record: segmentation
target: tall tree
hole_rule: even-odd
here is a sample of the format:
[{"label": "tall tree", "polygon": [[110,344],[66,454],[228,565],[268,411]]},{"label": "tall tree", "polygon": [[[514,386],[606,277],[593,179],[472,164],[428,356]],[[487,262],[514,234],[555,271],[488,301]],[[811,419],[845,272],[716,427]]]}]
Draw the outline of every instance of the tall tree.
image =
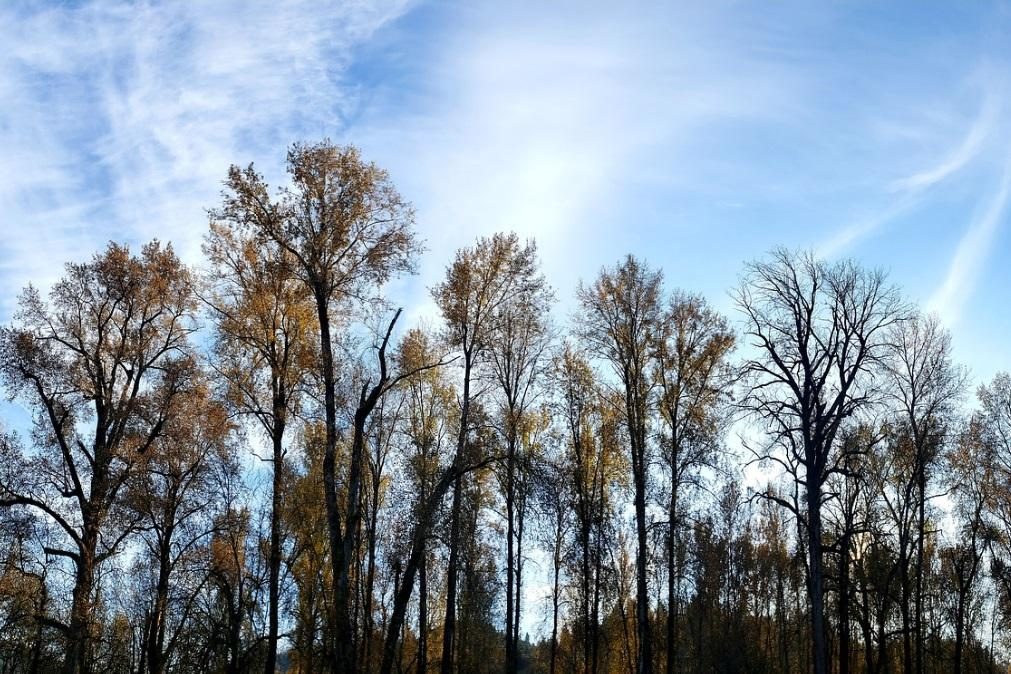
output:
[{"label": "tall tree", "polygon": [[657,343],[656,378],[660,391],[658,407],[664,428],[662,459],[670,473],[668,508],[667,566],[666,671],[673,674],[677,664],[678,622],[678,553],[682,514],[682,492],[698,482],[699,473],[704,467],[712,465],[725,417],[721,412],[729,396],[731,380],[727,358],[734,344],[734,336],[726,320],[708,306],[703,298],[675,291],[663,318]]},{"label": "tall tree", "polygon": [[923,595],[927,503],[929,499],[928,484],[932,469],[940,455],[955,412],[955,406],[964,390],[967,376],[965,370],[955,365],[952,361],[950,336],[934,316],[913,315],[909,320],[896,324],[889,337],[891,353],[887,363],[888,381],[884,390],[892,397],[900,418],[900,424],[908,434],[913,452],[913,471],[916,511],[913,630],[915,647],[915,672],[920,674],[924,672]]},{"label": "tall tree", "polygon": [[[529,476],[522,468],[526,462],[524,440],[529,437],[530,411],[537,398],[537,384],[552,337],[549,322],[549,313],[552,295],[542,275],[530,269],[524,271],[525,277],[518,280],[518,290],[497,308],[495,319],[496,333],[489,349],[489,366],[498,389],[499,399],[499,429],[505,449],[505,457],[501,481],[506,513],[506,575],[505,666],[506,674],[516,674],[518,666],[518,650],[522,589],[521,561],[523,556],[522,539],[524,513],[523,502]],[[533,244],[528,244],[527,255],[534,255]]]},{"label": "tall tree", "polygon": [[[510,314],[510,309],[524,302],[533,302],[545,285],[537,270],[536,248],[532,242],[523,245],[515,234],[496,234],[489,239],[479,239],[474,247],[460,250],[447,270],[446,279],[431,291],[444,318],[447,341],[458,351],[462,365],[462,382],[456,455],[463,456],[472,431],[470,420],[475,368],[486,366],[488,357]],[[454,641],[456,637],[456,600],[463,484],[457,479],[454,488],[451,511],[449,564],[447,571],[447,596],[443,635],[442,673],[450,674],[454,671]],[[524,374],[521,379],[508,382],[517,395],[521,395],[520,382],[525,386],[527,378]],[[509,374],[514,377],[517,373],[512,369]],[[513,325],[519,330],[518,320]]]},{"label": "tall tree", "polygon": [[32,508],[60,528],[68,544],[49,548],[48,554],[71,561],[74,586],[69,622],[62,627],[68,644],[62,670],[67,674],[87,674],[92,668],[96,568],[115,554],[135,523],[133,515],[125,514],[120,493],[138,462],[159,439],[181,392],[188,389],[193,368],[187,345],[194,303],[192,278],[170,248],[152,241],[135,256],[125,247],[113,244],[84,264],[67,264],[65,277],[53,286],[48,304],[31,285],[22,295],[14,323],[0,331],[0,373],[9,392],[25,401],[33,411],[38,453],[20,459],[18,470],[6,472],[0,488],[0,505]]},{"label": "tall tree", "polygon": [[[319,342],[320,376],[323,392],[326,440],[323,464],[323,475],[334,586],[336,654],[333,671],[355,672],[354,627],[351,623],[348,542],[355,543],[356,513],[343,517],[337,486],[337,375],[334,354],[333,323],[339,312],[376,299],[379,287],[393,276],[413,270],[419,245],[413,232],[413,209],[398,193],[384,170],[361,159],[358,149],[325,141],[315,144],[295,144],[288,152],[287,169],[291,185],[280,190],[277,199],[272,199],[261,175],[250,165],[247,169],[230,168],[221,215],[250,229],[254,238],[272,241],[293,258],[295,271],[308,288],[315,304]],[[351,453],[344,501],[354,511],[363,478],[363,441]],[[370,392],[365,390],[361,402],[367,401]]]},{"label": "tall tree", "polygon": [[979,587],[983,569],[983,560],[991,537],[990,526],[986,519],[987,502],[995,495],[993,446],[983,419],[977,417],[972,419],[946,458],[947,482],[955,501],[954,514],[957,519],[956,542],[940,551],[942,592],[950,598],[948,608],[954,640],[951,672],[959,674],[964,671],[966,646],[971,644],[977,623],[974,619],[974,604],[978,603]]},{"label": "tall tree", "polygon": [[778,249],[769,260],[750,263],[737,294],[737,304],[743,314],[756,355],[743,364],[749,385],[743,404],[768,426],[770,439],[760,457],[782,466],[803,492],[801,504],[767,494],[799,517],[806,535],[808,587],[812,635],[812,654],[815,674],[827,674],[829,665],[825,617],[825,579],[823,545],[822,506],[830,496],[823,488],[829,476],[846,470],[846,453],[841,451],[837,439],[845,423],[881,395],[876,386],[887,350],[887,331],[906,316],[897,291],[887,284],[882,272],[863,270],[850,260],[831,264],[806,253],[796,254]]},{"label": "tall tree", "polygon": [[[430,496],[446,460],[454,423],[453,414],[456,393],[447,378],[443,368],[433,368],[420,372],[406,381],[406,410],[402,421],[409,448],[407,463],[415,501],[411,510],[415,524],[424,518]],[[428,674],[430,620],[429,615],[430,594],[428,537],[422,539],[418,569],[418,616],[417,673]],[[435,338],[426,331],[415,329],[408,332],[400,344],[397,358],[401,367],[417,371],[427,363],[439,362],[442,356]]]},{"label": "tall tree", "polygon": [[661,272],[652,270],[633,256],[629,256],[614,269],[603,269],[592,286],[580,286],[577,294],[583,310],[578,331],[588,349],[611,366],[620,384],[632,463],[636,528],[636,607],[637,645],[636,670],[638,674],[651,674],[653,666],[652,631],[649,616],[648,561],[649,552],[646,515],[646,504],[649,470],[649,416],[654,403],[650,374],[660,333],[662,280]]},{"label": "tall tree", "polygon": [[614,412],[603,402],[594,373],[585,356],[567,341],[553,362],[551,377],[557,421],[565,444],[563,462],[566,490],[565,496],[574,520],[571,559],[576,588],[578,622],[573,631],[583,650],[573,658],[581,662],[583,674],[597,674],[601,655],[600,613],[602,600],[608,524],[612,516],[612,485],[623,468],[614,434],[608,430],[613,424]]},{"label": "tall tree", "polygon": [[210,264],[206,301],[215,323],[214,364],[227,400],[236,412],[254,419],[266,434],[271,446],[270,462],[272,470],[270,523],[267,654],[264,672],[271,674],[276,671],[282,550],[281,508],[287,428],[300,408],[300,390],[310,369],[315,365],[315,351],[311,346],[314,315],[311,299],[304,284],[294,276],[294,257],[272,241],[259,241],[241,232],[243,212],[227,208],[211,215],[218,221],[212,224],[204,246],[204,252]]}]

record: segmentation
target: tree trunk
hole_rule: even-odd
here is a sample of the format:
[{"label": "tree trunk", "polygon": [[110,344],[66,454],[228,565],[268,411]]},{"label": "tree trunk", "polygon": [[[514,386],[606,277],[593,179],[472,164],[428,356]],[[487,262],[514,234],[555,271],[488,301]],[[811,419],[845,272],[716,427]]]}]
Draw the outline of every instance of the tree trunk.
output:
[{"label": "tree trunk", "polygon": [[163,543],[159,552],[159,574],[156,587],[155,605],[150,616],[150,622],[147,653],[148,671],[152,674],[165,674],[165,658],[164,647],[170,571],[171,537],[171,528],[165,532]]},{"label": "tree trunk", "polygon": [[454,674],[454,648],[455,644],[457,585],[458,578],[460,526],[462,491],[462,477],[457,477],[454,482],[454,486],[451,519],[450,546],[447,573],[447,592],[445,616],[444,620],[442,657],[440,670],[441,674]]},{"label": "tree trunk", "polygon": [[[807,500],[808,521],[809,589],[811,604],[812,649],[814,674],[828,674],[828,656],[824,618],[824,582],[820,487],[816,485],[809,485]],[[811,476],[811,480],[817,479]]]},{"label": "tree trunk", "polygon": [[520,627],[522,587],[522,575],[523,567],[522,552],[524,525],[524,516],[525,508],[523,503],[521,502],[518,514],[516,548],[514,606],[513,631],[514,629],[513,642],[514,673],[518,665],[518,649],[520,641]]},{"label": "tree trunk", "polygon": [[371,670],[373,632],[374,627],[373,618],[373,608],[375,593],[375,585],[377,546],[377,535],[380,483],[378,474],[373,478],[371,510],[369,514],[369,520],[367,546],[367,560],[364,611],[364,625],[365,642],[363,648],[363,664],[362,671],[366,672]]},{"label": "tree trunk", "polygon": [[914,603],[914,623],[916,674],[923,674],[924,668],[923,617],[923,586],[924,564],[925,512],[926,488],[926,474],[925,459],[921,445],[923,441],[917,438],[917,484],[918,492],[917,515],[917,553]]},{"label": "tree trunk", "polygon": [[[507,445],[506,478],[507,557],[506,562],[506,599],[505,622],[505,674],[515,674],[517,670],[516,657],[516,643],[514,637],[514,603],[517,598],[514,594],[515,562],[514,542],[515,538],[515,494],[516,446],[515,435],[510,427]],[[510,411],[510,426],[512,412]]]},{"label": "tree trunk", "polygon": [[417,670],[418,674],[427,674],[428,668],[428,603],[427,554],[423,547],[419,567],[419,605],[418,652],[418,665]]},{"label": "tree trunk", "polygon": [[648,569],[647,561],[648,547],[648,538],[646,522],[646,494],[644,457],[643,446],[634,450],[635,511],[636,515],[637,548],[636,561],[636,622],[637,626],[638,654],[636,668],[637,674],[652,674],[651,626],[649,620]]},{"label": "tree trunk", "polygon": [[839,627],[840,635],[839,674],[850,674],[850,655],[851,645],[850,622],[850,595],[849,580],[850,564],[849,560],[850,554],[850,535],[848,531],[843,536],[840,554],[839,595]]},{"label": "tree trunk", "polygon": [[550,650],[550,665],[549,674],[556,674],[558,649],[558,636],[560,593],[560,572],[562,561],[561,549],[562,543],[562,531],[564,519],[564,510],[559,506],[556,513],[556,522],[555,543],[553,559],[552,619],[552,628]]},{"label": "tree trunk", "polygon": [[279,621],[279,595],[280,573],[282,559],[281,550],[281,498],[283,467],[283,437],[285,430],[285,399],[275,396],[273,416],[272,443],[272,464],[273,472],[271,501],[268,594],[268,624],[267,647],[264,669],[265,674],[274,674],[276,670],[276,663]]},{"label": "tree trunk", "polygon": [[67,650],[63,666],[63,674],[90,674],[91,633],[92,613],[92,596],[94,584],[95,562],[95,552],[97,545],[97,526],[86,524],[82,548],[76,561],[76,575],[72,598],[71,618],[67,635]]},{"label": "tree trunk", "polygon": [[904,553],[899,556],[902,564],[901,579],[901,590],[902,604],[900,608],[902,624],[903,645],[903,673],[912,674],[913,670],[913,619],[911,612],[912,592],[909,569],[909,560]]},{"label": "tree trunk", "polygon": [[[668,580],[666,634],[667,639],[666,650],[666,668],[667,674],[674,674],[677,660],[677,613],[676,604],[677,600],[676,527],[676,523],[678,500],[678,479],[675,474],[672,479],[672,489],[668,513],[668,527],[667,564]],[[676,466],[671,469],[676,470]]]},{"label": "tree trunk", "polygon": [[397,649],[407,610],[413,590],[414,579],[425,557],[428,537],[432,524],[433,515],[450,487],[459,485],[461,476],[456,465],[450,467],[437,484],[421,509],[413,536],[411,550],[406,567],[403,572],[403,578],[394,595],[394,604],[384,643],[383,658],[380,669],[380,674],[392,674],[397,654]]},{"label": "tree trunk", "polygon": [[966,592],[960,587],[957,603],[954,629],[955,633],[955,639],[953,661],[953,674],[961,674],[964,645],[965,623],[965,614]]},{"label": "tree trunk", "polygon": [[344,565],[343,554],[344,549],[336,482],[336,448],[337,438],[336,415],[336,380],[333,358],[328,301],[325,287],[321,280],[313,284],[320,334],[320,353],[324,395],[325,427],[325,448],[322,468],[328,532],[334,588],[333,624],[334,656],[331,661],[331,671],[335,674],[349,674],[354,672],[353,637],[347,608],[348,604],[347,587],[341,585]]}]

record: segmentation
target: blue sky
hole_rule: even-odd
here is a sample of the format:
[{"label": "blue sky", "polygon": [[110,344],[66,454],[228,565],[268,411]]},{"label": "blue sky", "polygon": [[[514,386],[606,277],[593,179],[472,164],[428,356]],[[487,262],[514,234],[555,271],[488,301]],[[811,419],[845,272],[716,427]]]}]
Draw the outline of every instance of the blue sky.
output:
[{"label": "blue sky", "polygon": [[418,277],[395,285],[390,294],[415,318],[430,311],[425,288],[438,279],[453,250],[480,235],[507,228],[538,239],[547,272],[567,312],[576,283],[630,251],[665,269],[668,285],[702,292],[725,311],[743,262],[779,245],[814,248],[827,257],[851,256],[888,269],[913,299],[938,312],[954,332],[956,352],[980,380],[1011,366],[1007,345],[1011,332],[1008,209],[1011,150],[1009,103],[1011,7],[1004,3],[745,2],[665,3],[337,2],[15,2],[0,6],[0,319],[8,319],[18,290],[30,280],[44,287],[61,274],[61,262],[86,258],[111,238],[136,243],[155,236],[170,241],[193,263],[228,164],[254,161],[276,184],[287,143],[324,137],[360,145],[367,157],[388,168],[400,189],[417,207],[418,227],[429,248]]}]

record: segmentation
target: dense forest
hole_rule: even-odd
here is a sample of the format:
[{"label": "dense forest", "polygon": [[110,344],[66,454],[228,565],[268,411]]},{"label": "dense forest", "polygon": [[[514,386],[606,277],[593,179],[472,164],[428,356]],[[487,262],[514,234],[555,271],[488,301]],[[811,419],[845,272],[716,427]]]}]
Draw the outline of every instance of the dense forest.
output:
[{"label": "dense forest", "polygon": [[28,286],[0,336],[0,376],[6,395],[27,414],[4,422],[0,448],[0,673],[240,672],[641,674],[685,672],[992,673],[1007,671],[1011,642],[1011,375],[975,384],[956,361],[945,326],[910,302],[882,271],[784,248],[744,263],[733,296],[736,312],[725,317],[683,280],[628,255],[581,283],[566,316],[541,269],[535,242],[502,232],[459,250],[431,292],[432,318],[409,326],[389,284],[412,273],[424,251],[411,208],[384,170],[363,159],[354,147],[324,142],[291,146],[285,186],[271,188],[253,165],[231,167],[210,217],[200,264],[186,266],[168,244],[153,241],[136,250],[114,242],[85,262],[71,264],[47,293]]}]

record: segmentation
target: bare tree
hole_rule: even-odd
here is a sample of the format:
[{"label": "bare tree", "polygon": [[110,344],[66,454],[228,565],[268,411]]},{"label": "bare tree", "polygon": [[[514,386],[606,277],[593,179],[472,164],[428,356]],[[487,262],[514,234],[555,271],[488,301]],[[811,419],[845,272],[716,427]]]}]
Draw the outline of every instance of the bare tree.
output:
[{"label": "bare tree", "polygon": [[742,405],[769,426],[769,440],[758,457],[780,465],[803,491],[801,504],[767,494],[798,517],[806,534],[808,587],[810,603],[814,672],[820,674],[828,673],[828,652],[824,614],[825,580],[823,557],[822,506],[833,495],[822,489],[830,475],[846,472],[846,453],[841,451],[837,439],[846,421],[882,397],[876,385],[888,350],[888,331],[907,315],[896,290],[887,284],[882,272],[863,270],[851,261],[830,264],[809,254],[777,250],[769,260],[749,263],[736,297],[755,355],[743,365],[748,388]]}]

